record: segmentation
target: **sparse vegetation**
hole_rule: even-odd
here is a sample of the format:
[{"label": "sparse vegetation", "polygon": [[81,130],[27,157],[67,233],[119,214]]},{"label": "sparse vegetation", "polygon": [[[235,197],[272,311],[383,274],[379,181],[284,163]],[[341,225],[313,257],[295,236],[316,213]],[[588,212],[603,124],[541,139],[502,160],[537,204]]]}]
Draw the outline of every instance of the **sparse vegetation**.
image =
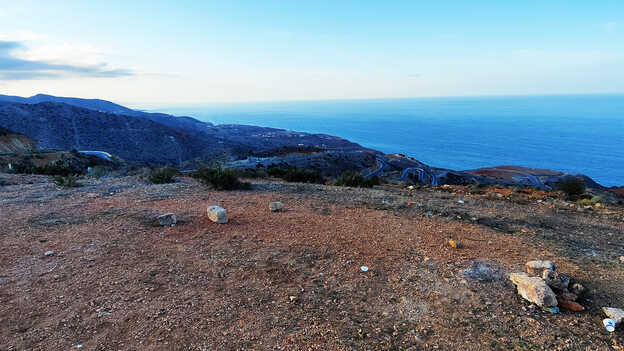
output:
[{"label": "sparse vegetation", "polygon": [[585,192],[586,188],[585,181],[581,178],[572,176],[568,176],[561,181],[558,185],[558,189],[565,193],[568,198],[573,198],[577,197],[581,195]]},{"label": "sparse vegetation", "polygon": [[149,175],[148,179],[151,183],[156,184],[162,184],[175,182],[175,177],[180,173],[176,169],[169,167],[164,167],[155,170]]},{"label": "sparse vegetation", "polygon": [[205,168],[198,171],[194,174],[194,177],[200,179],[203,183],[212,187],[217,190],[247,190],[251,189],[251,183],[240,181],[234,172],[230,170],[224,170],[220,168],[213,169],[211,168]]},{"label": "sparse vegetation", "polygon": [[74,174],[69,174],[65,176],[61,175],[56,175],[53,180],[56,185],[59,186],[67,188],[80,186],[79,185],[78,181],[78,176]]},{"label": "sparse vegetation", "polygon": [[577,204],[581,206],[594,206],[598,203],[602,202],[604,199],[604,197],[602,196],[595,196],[589,199],[581,199],[577,201]]},{"label": "sparse vegetation", "polygon": [[357,173],[351,172],[344,172],[337,181],[335,185],[342,186],[367,188],[374,187],[372,186],[379,185],[380,181],[379,177],[375,176],[371,177],[372,178],[367,178]]},{"label": "sparse vegetation", "polygon": [[289,182],[310,183],[323,184],[325,183],[325,179],[320,172],[311,170],[299,169],[294,167],[290,167],[286,169],[283,169],[276,166],[270,166],[267,170],[268,175],[273,177],[280,178],[284,180]]}]

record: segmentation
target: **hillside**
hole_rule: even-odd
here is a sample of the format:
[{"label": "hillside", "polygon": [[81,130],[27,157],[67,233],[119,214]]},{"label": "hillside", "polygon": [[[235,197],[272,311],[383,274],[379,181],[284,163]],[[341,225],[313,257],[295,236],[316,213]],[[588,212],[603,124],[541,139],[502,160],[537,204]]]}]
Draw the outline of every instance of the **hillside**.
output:
[{"label": "hillside", "polygon": [[33,151],[37,149],[36,144],[34,141],[23,135],[19,134],[7,129],[0,127],[0,153],[28,153]]},{"label": "hillside", "polygon": [[178,164],[185,160],[197,157],[209,156],[224,150],[224,146],[215,139],[207,136],[198,136],[182,131],[142,118],[100,112],[59,103],[46,103],[33,104],[0,104],[0,125],[25,135],[36,141],[41,149],[72,150],[99,150],[109,152],[129,161]]},{"label": "hillside", "polygon": [[5,102],[25,104],[36,104],[44,102],[53,102],[66,104],[96,111],[114,114],[145,118],[168,126],[174,128],[184,130],[190,132],[205,132],[208,127],[213,125],[207,122],[202,122],[191,117],[179,117],[161,113],[150,113],[131,109],[126,107],[109,101],[98,99],[87,99],[68,97],[60,97],[43,94],[38,94],[27,98],[15,96],[0,95],[0,102]]},{"label": "hillside", "polygon": [[34,104],[0,103],[0,126],[22,133],[36,142],[43,149],[104,151],[120,157],[128,161],[176,165],[180,167],[189,162],[196,163],[233,160],[250,155],[256,152],[265,152],[284,147],[309,147],[334,150],[355,151],[369,151],[359,145],[341,138],[324,135],[289,131],[279,129],[237,125],[206,126],[205,132],[190,132],[140,117],[101,112],[60,103],[45,102]]}]

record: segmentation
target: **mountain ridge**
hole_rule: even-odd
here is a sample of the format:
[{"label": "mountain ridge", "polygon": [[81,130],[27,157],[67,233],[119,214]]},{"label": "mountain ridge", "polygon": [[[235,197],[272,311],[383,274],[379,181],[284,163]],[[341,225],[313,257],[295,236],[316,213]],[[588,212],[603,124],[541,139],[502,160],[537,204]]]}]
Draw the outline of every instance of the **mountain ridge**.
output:
[{"label": "mountain ridge", "polygon": [[145,118],[172,127],[185,130],[191,132],[205,132],[207,128],[213,126],[212,123],[200,121],[194,118],[186,116],[177,116],[161,113],[146,112],[129,108],[106,100],[98,99],[88,99],[69,97],[61,97],[44,94],[37,94],[27,98],[18,96],[0,95],[0,102],[27,104],[36,104],[44,102],[48,102],[63,103],[74,106],[96,111],[129,116]]}]

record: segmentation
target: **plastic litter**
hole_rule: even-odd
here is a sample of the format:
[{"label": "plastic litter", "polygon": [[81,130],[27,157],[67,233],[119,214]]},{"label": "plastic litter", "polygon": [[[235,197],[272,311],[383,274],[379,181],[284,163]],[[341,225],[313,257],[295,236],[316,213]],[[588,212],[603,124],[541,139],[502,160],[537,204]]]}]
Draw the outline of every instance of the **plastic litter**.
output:
[{"label": "plastic litter", "polygon": [[614,332],[616,324],[615,321],[609,318],[603,320],[603,324],[607,331],[612,332]]},{"label": "plastic litter", "polygon": [[364,272],[366,272],[370,269],[366,266],[361,266],[361,270]]}]

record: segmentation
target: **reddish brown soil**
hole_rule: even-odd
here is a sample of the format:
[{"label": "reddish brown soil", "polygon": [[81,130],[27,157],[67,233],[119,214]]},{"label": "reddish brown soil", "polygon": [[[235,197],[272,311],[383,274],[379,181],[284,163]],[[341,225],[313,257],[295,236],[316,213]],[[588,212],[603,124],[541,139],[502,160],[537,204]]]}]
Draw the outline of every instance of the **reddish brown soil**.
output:
[{"label": "reddish brown soil", "polygon": [[[523,349],[613,350],[624,344],[623,329],[610,334],[602,327],[601,305],[624,307],[624,271],[616,256],[624,251],[624,212],[621,207],[582,211],[557,201],[530,203],[425,189],[408,192],[396,188],[365,190],[259,181],[252,192],[214,192],[188,178],[177,184],[148,185],[135,178],[83,181],[83,188],[58,189],[45,178],[29,178],[31,183],[0,187],[0,237],[3,253],[0,257],[0,350],[69,350],[83,344],[83,350],[410,350],[434,349],[455,350]],[[520,298],[503,274],[521,269],[531,259],[552,259],[560,271],[568,273],[593,290],[583,312],[564,312],[555,315],[536,309]],[[476,260],[487,261],[500,270],[501,277],[487,283],[463,276],[462,272]],[[210,222],[205,215],[207,205],[218,204],[228,209],[229,223],[221,225]],[[163,228],[152,225],[156,215],[174,211],[182,222],[174,227]],[[267,203],[277,200],[284,201],[286,212],[270,213]],[[447,244],[450,238],[461,245],[454,250]],[[56,255],[44,257],[45,250],[53,250]]]}]

